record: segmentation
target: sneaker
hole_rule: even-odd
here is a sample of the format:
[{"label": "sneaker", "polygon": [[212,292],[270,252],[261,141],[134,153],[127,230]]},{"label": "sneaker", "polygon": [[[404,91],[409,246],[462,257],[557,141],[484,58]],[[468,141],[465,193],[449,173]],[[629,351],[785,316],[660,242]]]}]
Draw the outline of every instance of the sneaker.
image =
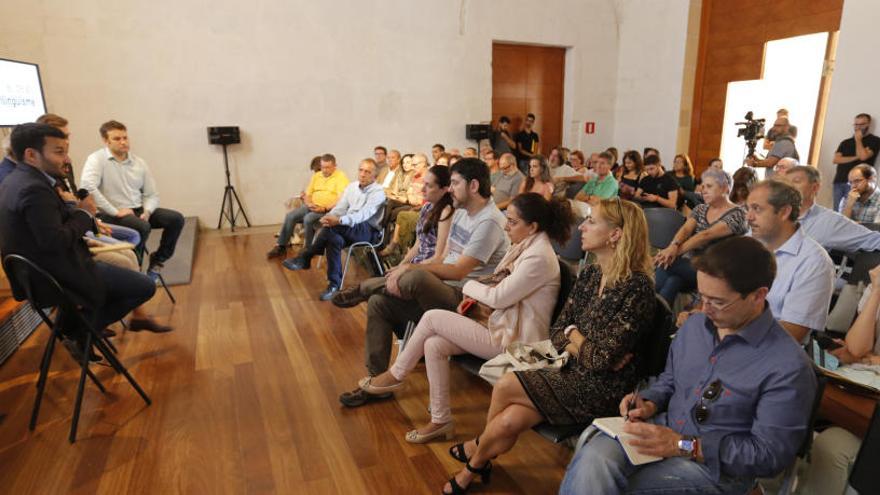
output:
[{"label": "sneaker", "polygon": [[279,245],[275,245],[266,255],[267,259],[281,258],[286,256],[287,248]]},{"label": "sneaker", "polygon": [[320,298],[321,301],[327,301],[332,299],[335,294],[339,291],[338,287],[332,285],[328,285],[327,289],[321,293]]},{"label": "sneaker", "polygon": [[340,395],[339,400],[344,406],[352,408],[361,406],[371,401],[375,401],[388,399],[392,397],[393,393],[386,393],[379,395],[370,394],[359,387],[350,392],[346,392]]},{"label": "sneaker", "polygon": [[159,260],[155,260],[151,258],[147,271],[148,272],[157,273],[155,274],[161,273],[164,267],[164,262]]},{"label": "sneaker", "polygon": [[294,271],[309,269],[311,265],[307,261],[299,257],[289,258],[283,261],[282,264],[287,269]]},{"label": "sneaker", "polygon": [[348,289],[340,290],[334,294],[331,300],[334,305],[341,308],[350,308],[356,306],[362,302],[367,301],[367,299],[361,292],[359,287],[355,286]]}]

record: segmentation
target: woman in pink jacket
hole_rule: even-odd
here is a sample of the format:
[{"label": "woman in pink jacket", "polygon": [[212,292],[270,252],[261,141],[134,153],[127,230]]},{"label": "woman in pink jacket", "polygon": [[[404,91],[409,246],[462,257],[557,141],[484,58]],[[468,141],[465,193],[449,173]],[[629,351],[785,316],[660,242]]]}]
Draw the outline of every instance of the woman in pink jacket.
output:
[{"label": "woman in pink jacket", "polygon": [[515,341],[534,342],[547,339],[552,316],[560,286],[559,265],[551,243],[551,238],[564,245],[570,233],[573,216],[567,201],[547,200],[538,193],[525,193],[517,196],[506,210],[508,221],[505,229],[509,235],[512,245],[491,276],[467,282],[463,287],[464,299],[458,311],[430,310],[423,315],[405,348],[398,356],[391,369],[375,377],[362,379],[360,385],[368,393],[381,394],[400,388],[407,375],[424,355],[430,388],[431,423],[406,433],[406,441],[413,443],[424,443],[440,437],[453,438],[453,425],[449,402],[449,356],[466,353],[489,359],[503,352],[506,345]]}]

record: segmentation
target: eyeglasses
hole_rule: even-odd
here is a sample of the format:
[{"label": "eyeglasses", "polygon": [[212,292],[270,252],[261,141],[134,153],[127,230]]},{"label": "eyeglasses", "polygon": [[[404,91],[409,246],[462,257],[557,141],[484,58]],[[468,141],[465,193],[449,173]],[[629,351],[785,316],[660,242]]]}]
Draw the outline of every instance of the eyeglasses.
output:
[{"label": "eyeglasses", "polygon": [[721,312],[729,308],[744,298],[743,296],[726,303],[705,299],[702,295],[698,294],[697,299],[701,302],[703,306],[703,310],[711,309],[715,312]]},{"label": "eyeglasses", "polygon": [[722,385],[720,379],[716,379],[704,390],[699,402],[696,406],[693,412],[695,421],[699,424],[701,424],[708,420],[710,411],[707,404],[715,401],[720,397],[722,390]]}]

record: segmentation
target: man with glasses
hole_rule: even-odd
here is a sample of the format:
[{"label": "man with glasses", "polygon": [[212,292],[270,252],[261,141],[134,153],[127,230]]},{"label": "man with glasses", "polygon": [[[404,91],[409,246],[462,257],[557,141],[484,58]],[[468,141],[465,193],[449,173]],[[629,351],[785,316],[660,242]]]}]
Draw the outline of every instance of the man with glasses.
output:
[{"label": "man with glasses", "polygon": [[838,210],[843,215],[859,223],[872,223],[880,212],[880,191],[876,186],[876,171],[872,166],[863,163],[856,166],[850,171],[848,178],[851,189],[845,198],[840,200]]},{"label": "man with glasses", "polygon": [[380,145],[375,147],[373,153],[377,168],[377,181],[382,182],[387,174],[389,169],[387,161],[387,151],[386,147]]},{"label": "man with glasses", "polygon": [[838,208],[849,189],[847,182],[850,172],[857,164],[864,163],[873,166],[876,160],[876,154],[880,146],[880,138],[870,133],[870,127],[872,119],[868,113],[860,113],[854,118],[853,129],[853,136],[844,140],[839,144],[832,161],[837,165],[833,182],[833,207]]},{"label": "man with glasses", "polygon": [[794,461],[797,450],[808,433],[809,416],[816,389],[816,378],[805,354],[775,319],[766,300],[777,269],[772,254],[756,240],[746,237],[734,237],[715,244],[693,261],[705,312],[692,316],[678,332],[671,345],[665,370],[654,384],[635,398],[633,393],[622,398],[619,412],[628,419],[623,427],[629,443],[641,454],[661,457],[660,461],[635,466],[630,461],[618,441],[591,427],[582,436],[585,442],[572,459],[559,493],[564,494],[608,494],[654,490],[658,493],[746,493],[758,477],[774,477]]},{"label": "man with glasses", "polygon": [[804,343],[811,330],[824,330],[833,289],[834,271],[832,261],[823,247],[806,233],[804,228],[798,223],[801,201],[801,196],[798,190],[790,184],[776,180],[766,180],[754,185],[747,199],[747,220],[751,229],[751,235],[763,243],[776,256],[777,274],[767,298],[772,313],[797,342]]}]

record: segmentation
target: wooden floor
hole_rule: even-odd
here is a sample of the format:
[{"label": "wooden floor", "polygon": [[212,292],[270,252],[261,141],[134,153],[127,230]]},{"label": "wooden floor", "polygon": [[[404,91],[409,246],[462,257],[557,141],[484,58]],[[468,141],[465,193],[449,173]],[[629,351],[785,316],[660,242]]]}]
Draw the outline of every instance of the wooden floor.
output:
[{"label": "wooden floor", "polygon": [[[271,230],[265,229],[234,236],[209,233],[200,237],[191,285],[172,288],[179,303],[175,306],[159,291],[148,308],[177,329],[171,334],[128,333],[115,339],[124,363],[154,400],[147,408],[125,381],[104,367],[95,366],[109,393],[105,397],[93,386],[88,386],[76,444],[66,442],[78,374],[70,357],[56,352],[37,429],[33,433],[26,428],[34,396],[39,359],[48,334],[40,329],[0,368],[0,492],[13,494],[78,493],[181,493],[194,494],[241,493],[394,493],[401,494],[438,493],[449,474],[462,467],[446,453],[452,442],[438,442],[424,446],[408,444],[403,437],[406,431],[428,420],[425,369],[416,370],[396,399],[353,409],[342,408],[337,394],[352,389],[362,375],[365,305],[346,311],[316,300],[326,283],[322,271],[290,272],[263,257],[272,242]],[[482,493],[556,493],[571,452],[528,431],[510,453],[498,459],[492,482]],[[452,366],[452,399],[458,442],[474,436],[482,427],[491,392],[488,385]]]}]

